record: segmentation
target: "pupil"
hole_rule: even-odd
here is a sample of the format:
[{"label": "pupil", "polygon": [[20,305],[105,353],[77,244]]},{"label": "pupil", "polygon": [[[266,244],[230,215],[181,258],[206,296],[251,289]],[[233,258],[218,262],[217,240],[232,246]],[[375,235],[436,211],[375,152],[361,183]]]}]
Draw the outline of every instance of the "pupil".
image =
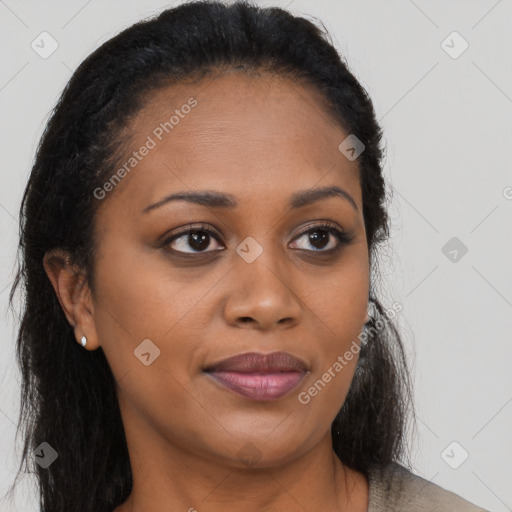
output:
[{"label": "pupil", "polygon": [[203,250],[207,248],[209,244],[209,235],[203,231],[197,231],[189,234],[189,244],[193,249],[198,251]]},{"label": "pupil", "polygon": [[[328,239],[328,233],[324,230],[317,230],[310,233],[310,241],[315,248],[322,248],[327,244],[321,242],[326,242]],[[319,241],[320,243],[320,247],[316,245]],[[318,232],[322,234],[322,236],[318,236]]]}]

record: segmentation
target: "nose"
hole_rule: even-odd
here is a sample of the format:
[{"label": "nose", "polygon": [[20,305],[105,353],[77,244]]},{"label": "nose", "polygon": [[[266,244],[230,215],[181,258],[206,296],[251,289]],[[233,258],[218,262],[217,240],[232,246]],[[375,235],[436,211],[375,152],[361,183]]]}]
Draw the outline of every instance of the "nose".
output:
[{"label": "nose", "polygon": [[[226,321],[229,325],[241,328],[264,330],[270,330],[278,328],[291,328],[299,322],[302,310],[301,305],[297,292],[292,283],[291,274],[276,264],[276,260],[265,252],[252,263],[248,263],[240,258],[236,263],[230,278],[229,296],[225,304],[224,313]],[[270,263],[273,258],[274,264]]]}]

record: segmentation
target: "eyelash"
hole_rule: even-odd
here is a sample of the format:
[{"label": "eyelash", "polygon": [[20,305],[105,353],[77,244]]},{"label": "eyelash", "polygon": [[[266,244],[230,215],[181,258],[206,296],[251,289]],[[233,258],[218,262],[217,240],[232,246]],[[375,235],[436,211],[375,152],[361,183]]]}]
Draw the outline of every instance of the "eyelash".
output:
[{"label": "eyelash", "polygon": [[[309,233],[317,231],[325,231],[331,234],[337,239],[338,243],[336,247],[326,250],[320,249],[316,250],[300,249],[293,249],[309,253],[334,254],[341,250],[344,246],[348,245],[353,241],[354,237],[351,233],[343,231],[328,223],[321,223],[308,228],[297,235],[294,239],[294,241]],[[216,231],[211,230],[207,225],[203,224],[191,226],[167,238],[163,242],[161,246],[165,248],[174,241],[182,237],[191,233],[204,232],[221,244],[220,237]],[[178,251],[173,249],[169,249],[172,253],[186,257],[195,257],[195,255],[202,255],[221,251],[220,249],[211,251],[196,251],[190,252]]]}]

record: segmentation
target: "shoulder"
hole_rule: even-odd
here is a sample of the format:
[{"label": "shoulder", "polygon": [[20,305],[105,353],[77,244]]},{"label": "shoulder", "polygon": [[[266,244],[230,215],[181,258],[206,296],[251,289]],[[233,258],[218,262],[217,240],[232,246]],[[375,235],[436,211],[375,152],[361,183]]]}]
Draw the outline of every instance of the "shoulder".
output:
[{"label": "shoulder", "polygon": [[369,501],[368,512],[475,512],[490,512],[467,501],[458,495],[439,486],[421,477],[416,475],[400,464],[394,462],[383,468],[371,468],[368,475],[369,493]]}]

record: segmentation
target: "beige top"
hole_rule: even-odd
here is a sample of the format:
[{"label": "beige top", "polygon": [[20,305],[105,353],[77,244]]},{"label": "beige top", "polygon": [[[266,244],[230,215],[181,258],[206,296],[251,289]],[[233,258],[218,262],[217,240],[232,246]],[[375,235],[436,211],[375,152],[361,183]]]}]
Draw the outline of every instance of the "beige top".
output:
[{"label": "beige top", "polygon": [[391,463],[382,470],[374,469],[369,472],[369,503],[368,512],[490,512],[487,510],[479,507],[467,501],[458,495],[414,474],[404,467],[396,463]]}]

